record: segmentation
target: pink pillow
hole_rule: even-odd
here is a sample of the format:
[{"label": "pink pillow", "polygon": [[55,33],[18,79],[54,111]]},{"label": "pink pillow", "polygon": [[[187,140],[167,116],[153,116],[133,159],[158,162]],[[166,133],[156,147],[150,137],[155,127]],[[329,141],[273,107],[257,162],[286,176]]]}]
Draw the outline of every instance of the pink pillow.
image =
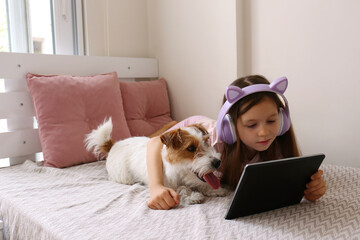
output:
[{"label": "pink pillow", "polygon": [[132,82],[120,82],[120,87],[122,95],[126,119],[130,132],[132,136],[148,136],[173,119],[170,116],[170,107],[167,89],[166,79],[158,79],[160,80]]},{"label": "pink pillow", "polygon": [[44,165],[59,168],[95,161],[95,157],[85,149],[84,140],[86,134],[103,122],[106,117],[111,117],[114,123],[113,139],[118,140],[131,136],[125,119],[121,94],[118,87],[118,80],[116,72],[93,76],[38,75],[29,73],[26,76],[27,83],[32,96],[39,128],[39,132],[44,158]]}]

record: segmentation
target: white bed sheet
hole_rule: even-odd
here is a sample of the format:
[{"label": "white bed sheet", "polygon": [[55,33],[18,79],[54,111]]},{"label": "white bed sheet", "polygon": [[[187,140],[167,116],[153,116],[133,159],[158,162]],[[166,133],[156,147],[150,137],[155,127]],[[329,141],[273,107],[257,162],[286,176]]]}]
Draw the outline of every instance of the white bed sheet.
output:
[{"label": "white bed sheet", "polygon": [[225,220],[224,216],[231,199],[232,194],[222,198],[208,198],[204,204],[188,206],[179,206],[169,211],[155,211],[148,208],[146,204],[149,194],[147,188],[139,184],[130,186],[118,184],[108,181],[104,161],[91,163],[64,169],[60,169],[41,167],[30,161],[26,161],[23,165],[0,169],[0,217],[4,222],[4,228],[7,239],[157,239],[360,239],[360,169],[328,165],[323,166],[328,187],[328,191],[325,196],[315,203],[304,201],[300,204],[279,209],[234,220]]}]

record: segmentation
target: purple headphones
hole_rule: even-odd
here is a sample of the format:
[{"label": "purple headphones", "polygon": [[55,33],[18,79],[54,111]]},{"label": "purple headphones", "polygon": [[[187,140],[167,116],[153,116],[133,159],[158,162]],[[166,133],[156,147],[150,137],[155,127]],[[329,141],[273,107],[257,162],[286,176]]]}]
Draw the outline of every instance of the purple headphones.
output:
[{"label": "purple headphones", "polygon": [[237,140],[236,128],[228,112],[232,105],[244,97],[254,93],[261,92],[271,92],[275,93],[279,95],[283,98],[285,105],[285,109],[281,108],[279,110],[279,130],[276,136],[281,136],[289,130],[291,123],[288,104],[287,100],[283,94],[287,88],[288,84],[288,81],[286,77],[282,77],[275,80],[270,84],[257,84],[251,85],[241,89],[241,88],[234,86],[228,86],[225,92],[225,96],[227,100],[222,107],[219,113],[217,121],[216,129],[220,140],[228,144],[234,144]]}]

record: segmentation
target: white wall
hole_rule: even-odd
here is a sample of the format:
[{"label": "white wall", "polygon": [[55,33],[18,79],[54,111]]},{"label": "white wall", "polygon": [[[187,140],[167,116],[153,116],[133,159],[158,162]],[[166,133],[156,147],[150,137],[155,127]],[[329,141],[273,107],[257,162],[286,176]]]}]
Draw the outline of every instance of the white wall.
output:
[{"label": "white wall", "polygon": [[350,0],[337,1],[333,0],[305,0],[299,1],[277,0],[266,1],[258,0],[250,0],[247,7],[250,12],[248,22],[251,30],[246,33],[251,43],[249,47],[251,51],[247,72],[263,74],[271,79],[285,75],[289,78],[289,88],[286,93],[291,107],[291,115],[301,148],[304,154],[323,152],[327,155],[326,162],[360,167],[360,33],[360,1]]},{"label": "white wall", "polygon": [[159,72],[161,77],[165,77],[168,81],[173,115],[175,119],[180,120],[192,115],[200,114],[216,118],[219,110],[226,85],[236,79],[237,71],[236,13],[236,0],[221,1],[215,0],[148,0],[149,38],[149,56],[158,58],[159,64]]},{"label": "white wall", "polygon": [[146,0],[84,0],[84,11],[85,39],[86,55],[111,56],[136,57],[147,57],[148,51],[147,13],[147,7]]}]

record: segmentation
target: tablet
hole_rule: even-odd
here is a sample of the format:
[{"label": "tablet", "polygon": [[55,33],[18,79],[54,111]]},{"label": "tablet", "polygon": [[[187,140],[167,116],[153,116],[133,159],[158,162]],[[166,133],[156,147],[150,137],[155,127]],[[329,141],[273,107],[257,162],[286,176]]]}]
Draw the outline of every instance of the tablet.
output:
[{"label": "tablet", "polygon": [[325,157],[324,153],[315,155],[296,157],[257,163],[247,164],[244,169],[239,181],[230,205],[224,219],[232,219],[279,208],[299,203],[303,197],[306,184],[310,181],[310,177],[317,171]]}]

